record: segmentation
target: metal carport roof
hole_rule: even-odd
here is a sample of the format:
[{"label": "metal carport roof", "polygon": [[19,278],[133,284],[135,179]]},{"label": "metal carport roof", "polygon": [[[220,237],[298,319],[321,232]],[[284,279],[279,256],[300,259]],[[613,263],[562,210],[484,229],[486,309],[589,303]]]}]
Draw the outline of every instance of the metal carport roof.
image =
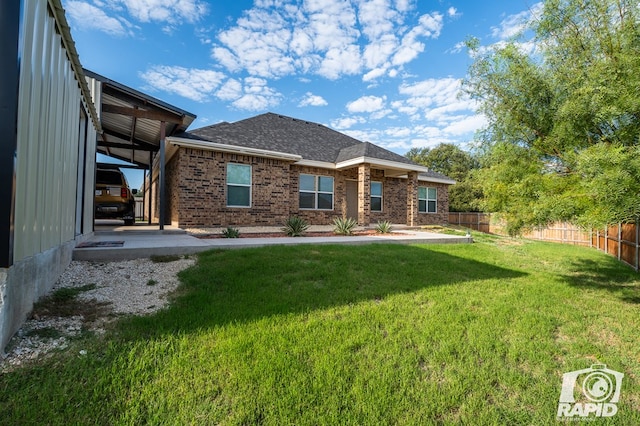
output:
[{"label": "metal carport roof", "polygon": [[161,123],[165,122],[166,136],[185,131],[195,119],[196,115],[186,111],[88,70],[83,69],[86,76],[100,83],[100,93],[97,97],[97,108],[103,132],[98,138],[97,145],[98,152],[109,156],[135,164],[143,168],[150,168],[150,153],[159,152],[161,136]]},{"label": "metal carport roof", "polygon": [[[134,164],[141,168],[150,170],[149,176],[153,176],[152,170],[155,154],[159,154],[159,224],[161,231],[165,225],[164,162],[165,148],[164,150],[165,137],[185,131],[195,119],[195,115],[91,71],[84,69],[84,73],[89,80],[89,84],[94,87],[94,99],[100,120],[102,131],[97,138],[97,152]],[[149,223],[151,223],[151,203],[149,203]]]}]

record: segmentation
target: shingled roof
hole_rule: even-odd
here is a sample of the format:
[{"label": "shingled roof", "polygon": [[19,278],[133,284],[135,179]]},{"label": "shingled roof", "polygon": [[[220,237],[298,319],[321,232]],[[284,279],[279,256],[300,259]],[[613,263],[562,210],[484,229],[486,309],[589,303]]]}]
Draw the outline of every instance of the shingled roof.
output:
[{"label": "shingled roof", "polygon": [[194,139],[217,143],[299,155],[306,160],[336,163],[362,157],[367,157],[413,165],[417,164],[400,155],[368,142],[363,142],[319,124],[272,113],[267,113],[233,123],[220,123],[187,132],[176,136],[182,138]]}]

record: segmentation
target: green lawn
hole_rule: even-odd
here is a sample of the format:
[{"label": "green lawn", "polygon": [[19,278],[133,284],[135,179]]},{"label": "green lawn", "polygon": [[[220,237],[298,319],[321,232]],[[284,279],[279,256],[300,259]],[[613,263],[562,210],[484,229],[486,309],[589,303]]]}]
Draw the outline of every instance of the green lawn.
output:
[{"label": "green lawn", "polygon": [[[305,425],[342,424],[373,425],[396,424],[555,424],[563,373],[602,363],[625,374],[617,415],[609,419],[598,419],[596,424],[640,425],[640,276],[614,259],[592,249],[475,235],[479,241],[471,245],[398,245],[277,247],[208,252],[200,256],[198,265],[180,274],[183,284],[171,307],[153,316],[124,319],[105,338],[86,337],[74,342],[74,350],[59,354],[43,363],[0,376],[0,414],[3,424],[239,424]],[[88,349],[88,356],[77,355],[79,349]]]}]

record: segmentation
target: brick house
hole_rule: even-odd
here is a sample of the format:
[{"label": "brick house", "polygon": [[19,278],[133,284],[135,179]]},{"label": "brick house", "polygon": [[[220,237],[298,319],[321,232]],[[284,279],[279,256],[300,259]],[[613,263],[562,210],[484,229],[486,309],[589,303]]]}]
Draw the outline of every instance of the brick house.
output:
[{"label": "brick house", "polygon": [[282,225],[289,216],[299,216],[314,224],[330,224],[334,218],[346,216],[355,218],[361,226],[384,220],[410,226],[447,223],[448,217],[448,186],[456,182],[445,176],[431,171],[399,155],[367,142],[362,142],[318,124],[271,113],[267,113],[233,123],[222,123],[167,137],[166,166],[166,216],[174,226],[186,227]]}]

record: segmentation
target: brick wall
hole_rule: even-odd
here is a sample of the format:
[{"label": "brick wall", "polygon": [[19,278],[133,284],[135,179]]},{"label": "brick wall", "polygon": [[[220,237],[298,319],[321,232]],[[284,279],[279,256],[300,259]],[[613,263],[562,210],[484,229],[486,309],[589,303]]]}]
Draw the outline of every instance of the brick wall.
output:
[{"label": "brick wall", "polygon": [[417,216],[417,225],[448,224],[448,185],[429,182],[419,182],[418,185],[420,186],[436,188],[437,190],[437,213],[425,213],[419,212]]},{"label": "brick wall", "polygon": [[[346,214],[346,181],[358,179],[359,167],[345,170],[334,170],[295,165],[288,161],[186,148],[180,148],[167,165],[167,205],[172,224],[183,227],[244,226],[254,225],[279,226],[290,216],[298,216],[313,224],[331,224],[333,220]],[[407,223],[407,179],[384,177],[384,171],[370,168],[371,180],[383,182],[383,212],[370,212],[369,223],[387,220],[393,223]],[[334,178],[334,210],[311,210],[299,209],[299,174],[330,176]],[[252,181],[251,208],[226,207],[226,166],[228,162],[252,165]],[[438,214],[418,213],[416,225],[448,223],[448,192],[447,185],[420,183],[420,186],[438,187]]]}]

